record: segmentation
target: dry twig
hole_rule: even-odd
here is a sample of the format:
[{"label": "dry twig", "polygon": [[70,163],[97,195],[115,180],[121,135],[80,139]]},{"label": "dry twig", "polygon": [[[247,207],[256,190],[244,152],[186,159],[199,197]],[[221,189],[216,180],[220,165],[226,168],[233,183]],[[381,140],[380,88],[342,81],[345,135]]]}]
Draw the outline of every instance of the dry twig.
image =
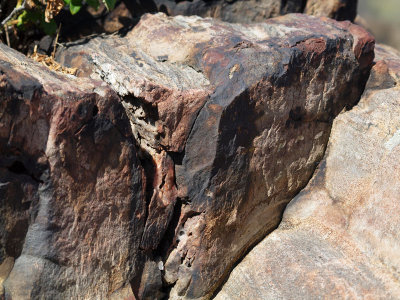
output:
[{"label": "dry twig", "polygon": [[7,25],[5,24],[18,13],[26,8],[26,4],[27,0],[24,0],[22,4],[20,6],[16,6],[10,14],[1,22],[1,26]]},{"label": "dry twig", "polygon": [[7,46],[10,47],[10,41],[8,29],[7,25],[4,26],[5,31]]},{"label": "dry twig", "polygon": [[50,69],[56,71],[61,72],[65,74],[68,74],[75,75],[77,71],[77,68],[68,68],[63,66],[57,62],[55,61],[53,56],[48,56],[43,54],[37,53],[37,44],[34,49],[34,51],[29,57],[38,62],[41,63]]},{"label": "dry twig", "polygon": [[54,39],[53,50],[51,56],[53,59],[55,56],[56,50],[58,42],[58,40],[62,24],[60,23],[59,27],[58,28],[57,34],[55,40]]}]

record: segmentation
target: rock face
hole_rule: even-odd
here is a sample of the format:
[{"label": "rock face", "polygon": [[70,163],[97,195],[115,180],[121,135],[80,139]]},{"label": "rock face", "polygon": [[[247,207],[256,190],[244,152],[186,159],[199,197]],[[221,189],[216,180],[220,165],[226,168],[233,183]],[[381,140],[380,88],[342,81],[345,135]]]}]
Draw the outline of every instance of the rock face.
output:
[{"label": "rock face", "polygon": [[163,12],[172,16],[183,15],[187,16],[196,15],[204,17],[213,17],[224,21],[238,23],[249,23],[262,22],[269,18],[275,17],[290,13],[304,13],[317,16],[324,16],[339,20],[354,20],[357,14],[357,0],[241,0],[190,0],[186,1],[178,0],[124,0],[116,4],[115,10],[113,10],[103,18],[100,17],[104,14],[105,6],[101,3],[100,10],[96,12],[89,10],[91,14],[81,15],[81,20],[76,24],[70,24],[69,15],[61,13],[65,22],[63,33],[70,39],[74,37],[76,33],[83,30],[79,28],[84,25],[84,31],[86,34],[104,32],[111,33],[136,24],[141,16],[146,13]]},{"label": "rock face", "polygon": [[141,259],[139,246],[144,227],[146,207],[143,196],[143,171],[136,156],[135,143],[126,114],[116,94],[101,82],[64,76],[50,71],[4,45],[0,44],[0,209],[0,271],[1,295],[4,289],[6,299],[76,299],[103,298],[129,284],[131,278],[137,273]]},{"label": "rock face", "polygon": [[159,11],[165,12],[171,15],[198,15],[204,17],[210,17],[222,19],[223,21],[239,23],[248,23],[261,22],[266,19],[290,13],[304,13],[319,16],[324,16],[340,20],[349,20],[353,21],[357,13],[357,0],[263,0],[195,0],[191,1],[171,0],[154,0]]},{"label": "rock face", "polygon": [[400,225],[400,185],[399,181],[400,175],[400,125],[398,117],[400,113],[400,54],[388,48],[379,46],[376,52],[376,62],[364,93],[358,105],[335,119],[326,155],[310,183],[288,206],[279,227],[252,250],[234,270],[215,299],[291,299],[293,295],[302,299],[328,298],[353,299],[400,299],[399,271],[400,267],[400,235],[398,229]]},{"label": "rock face", "polygon": [[167,17],[163,14],[144,16],[139,24],[125,37],[98,37],[83,45],[68,45],[58,55],[58,59],[67,65],[81,68],[80,75],[104,80],[117,92],[129,118],[146,176],[145,197],[148,205],[144,230],[139,247],[154,259],[145,264],[141,283],[132,279],[133,290],[140,297],[158,298],[153,293],[161,289],[161,276],[170,299],[208,298],[219,285],[232,266],[251,245],[277,226],[285,206],[307,183],[324,153],[333,118],[344,109],[352,107],[358,100],[363,90],[373,58],[374,39],[359,26],[302,15],[289,15],[253,25],[229,24],[214,20],[195,17]]}]

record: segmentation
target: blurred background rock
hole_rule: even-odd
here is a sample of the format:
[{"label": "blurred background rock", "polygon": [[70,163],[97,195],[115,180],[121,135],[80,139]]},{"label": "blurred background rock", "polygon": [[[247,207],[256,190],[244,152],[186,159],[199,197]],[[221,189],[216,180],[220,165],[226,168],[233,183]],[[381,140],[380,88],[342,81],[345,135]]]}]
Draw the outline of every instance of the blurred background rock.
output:
[{"label": "blurred background rock", "polygon": [[359,16],[357,17],[356,22],[366,27],[375,35],[377,42],[386,44],[396,48],[396,49],[400,50],[400,0],[358,0],[358,12]]}]

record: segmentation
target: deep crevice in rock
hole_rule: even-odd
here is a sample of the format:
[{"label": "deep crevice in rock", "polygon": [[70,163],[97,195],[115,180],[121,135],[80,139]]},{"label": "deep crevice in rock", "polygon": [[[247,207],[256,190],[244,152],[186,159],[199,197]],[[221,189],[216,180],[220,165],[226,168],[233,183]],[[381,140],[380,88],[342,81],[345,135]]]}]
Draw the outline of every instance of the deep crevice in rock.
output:
[{"label": "deep crevice in rock", "polygon": [[176,230],[179,225],[179,223],[182,207],[183,204],[181,199],[179,198],[178,197],[175,205],[173,214],[166,231],[158,247],[154,252],[156,256],[161,257],[162,260],[165,261],[171,251],[171,249],[174,245],[174,241],[175,235]]},{"label": "deep crevice in rock", "polygon": [[139,159],[142,167],[143,167],[145,178],[145,185],[144,198],[146,203],[145,204],[146,210],[144,220],[144,224],[146,224],[149,212],[149,208],[151,199],[154,191],[153,186],[155,171],[156,166],[151,156],[147,153],[143,151],[140,152]]},{"label": "deep crevice in rock", "polygon": [[39,183],[43,183],[43,181],[39,179],[32,173],[26,168],[25,164],[21,161],[16,160],[7,168],[9,171],[15,174],[22,175],[26,175],[32,178],[35,182]]},{"label": "deep crevice in rock", "polygon": [[[144,171],[145,188],[146,214],[143,221],[145,225],[143,234],[141,238],[141,248],[144,255],[155,262],[159,260],[165,261],[174,243],[175,232],[180,219],[182,204],[183,202],[178,198],[174,198],[174,194],[173,190],[176,189],[175,169],[175,165],[182,164],[185,151],[179,153],[167,151],[160,142],[160,133],[158,132],[157,125],[159,118],[157,108],[141,99],[130,95],[123,98],[122,103],[124,107],[131,124],[132,132],[139,150],[139,159]],[[161,293],[167,297],[171,288],[163,279],[163,274],[160,274],[164,285],[158,290],[154,290],[151,294],[155,297]],[[130,282],[134,292],[138,292],[141,284],[133,281],[141,280],[142,275],[139,271],[137,278]],[[156,227],[160,237],[154,237]],[[163,203],[169,203],[163,208]],[[173,205],[169,209],[168,205]],[[161,221],[165,218],[164,222]]]},{"label": "deep crevice in rock", "polygon": [[183,160],[185,155],[185,149],[181,152],[175,152],[167,151],[168,155],[170,156],[174,163],[174,165],[182,165]]}]

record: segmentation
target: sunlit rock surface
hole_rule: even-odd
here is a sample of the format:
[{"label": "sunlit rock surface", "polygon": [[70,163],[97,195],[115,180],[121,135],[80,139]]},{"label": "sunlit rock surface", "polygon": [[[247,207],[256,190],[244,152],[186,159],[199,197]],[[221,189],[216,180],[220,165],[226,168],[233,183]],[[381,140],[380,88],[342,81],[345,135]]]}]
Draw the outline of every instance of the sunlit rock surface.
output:
[{"label": "sunlit rock surface", "polygon": [[284,213],[283,220],[277,229],[254,248],[232,272],[216,299],[293,299],[293,297],[304,299],[330,298],[341,299],[400,299],[399,271],[400,267],[400,214],[400,118],[400,54],[394,50],[383,46],[377,46],[376,58],[367,87],[360,101],[353,109],[338,116],[334,122],[326,155],[308,186],[291,201]]},{"label": "sunlit rock surface", "polygon": [[188,299],[207,298],[219,287],[233,266],[246,250],[278,225],[285,205],[307,184],[324,153],[333,120],[343,109],[349,109],[358,101],[367,80],[373,57],[374,39],[361,28],[346,22],[341,23],[328,19],[296,14],[268,20],[260,24],[242,25],[195,17],[168,17],[162,14],[144,16],[139,24],[123,38],[117,36],[93,38],[89,42],[66,45],[57,56],[61,62],[81,69],[80,76],[104,80],[117,92],[127,113],[146,174],[146,196],[147,210],[145,226],[140,245],[151,258],[144,267],[141,281],[132,280],[133,291],[140,297],[153,292],[156,299],[161,291],[173,299]]}]

